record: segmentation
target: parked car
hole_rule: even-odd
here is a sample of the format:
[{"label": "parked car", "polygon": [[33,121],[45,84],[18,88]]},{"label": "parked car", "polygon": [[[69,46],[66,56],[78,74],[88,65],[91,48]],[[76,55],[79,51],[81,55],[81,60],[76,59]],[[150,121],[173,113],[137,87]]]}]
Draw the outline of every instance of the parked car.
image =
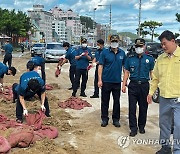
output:
[{"label": "parked car", "polygon": [[48,62],[53,61],[58,62],[60,57],[64,55],[65,55],[66,51],[63,47],[63,44],[61,43],[53,42],[51,43],[47,43],[46,46],[45,51],[43,57],[44,57],[46,62],[50,61]]},{"label": "parked car", "polygon": [[35,57],[33,56],[37,55],[43,56],[43,54],[45,50],[45,43],[37,43],[33,44],[33,45],[31,49],[31,57]]},{"label": "parked car", "polygon": [[153,42],[150,42],[146,43],[145,53],[148,54],[152,55],[156,60],[158,56],[163,53],[163,50],[160,43]]},{"label": "parked car", "polygon": [[[148,54],[152,55],[156,60],[158,56],[163,53],[163,50],[160,43],[152,42],[147,42],[145,45],[145,53]],[[127,56],[132,55],[135,53],[135,45],[134,44],[130,45],[127,49],[128,53],[127,52]]]},{"label": "parked car", "polygon": [[134,55],[135,51],[135,45],[134,44],[130,44],[127,49],[127,56]]}]

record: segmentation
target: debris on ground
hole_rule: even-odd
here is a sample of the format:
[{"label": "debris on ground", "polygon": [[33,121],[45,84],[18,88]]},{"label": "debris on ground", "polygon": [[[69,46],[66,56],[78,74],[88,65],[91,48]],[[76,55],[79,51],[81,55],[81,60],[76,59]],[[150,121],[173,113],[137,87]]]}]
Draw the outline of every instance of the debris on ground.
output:
[{"label": "debris on ground", "polygon": [[66,100],[66,101],[58,103],[58,106],[65,109],[65,108],[69,108],[77,110],[80,110],[84,108],[85,107],[92,107],[92,105],[85,100],[83,100],[80,98],[75,97],[71,97]]}]

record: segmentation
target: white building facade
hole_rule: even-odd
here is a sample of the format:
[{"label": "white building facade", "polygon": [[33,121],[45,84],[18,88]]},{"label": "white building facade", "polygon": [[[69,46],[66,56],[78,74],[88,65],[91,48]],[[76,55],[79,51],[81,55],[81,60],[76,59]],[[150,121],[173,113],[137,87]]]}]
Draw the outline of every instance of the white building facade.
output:
[{"label": "white building facade", "polygon": [[32,41],[37,42],[44,42],[49,43],[47,42],[52,42],[52,26],[53,16],[51,12],[44,11],[44,6],[42,5],[33,5],[33,10],[28,10],[28,16],[30,17],[32,25],[33,25],[34,29],[34,33],[31,37]]},{"label": "white building facade", "polygon": [[[82,35],[82,26],[79,15],[78,15],[70,9],[67,11],[66,12],[61,9],[57,7],[54,8],[49,11],[53,14],[53,17],[57,20],[61,21],[65,21],[66,25],[66,40],[71,40],[71,42],[69,43],[78,44],[80,41],[80,39]],[[71,32],[68,31],[71,30]]]}]

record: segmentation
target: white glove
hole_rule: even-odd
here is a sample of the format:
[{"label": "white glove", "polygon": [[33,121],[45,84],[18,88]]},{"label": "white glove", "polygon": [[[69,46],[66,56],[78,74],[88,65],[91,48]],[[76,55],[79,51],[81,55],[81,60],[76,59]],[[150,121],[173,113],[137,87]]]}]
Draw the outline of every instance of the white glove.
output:
[{"label": "white glove", "polygon": [[28,116],[28,112],[27,109],[24,109],[23,114],[24,116]]},{"label": "white glove", "polygon": [[4,85],[0,83],[0,90],[3,91],[4,90],[3,86]]},{"label": "white glove", "polygon": [[84,56],[85,55],[84,51],[80,56]]},{"label": "white glove", "polygon": [[63,55],[58,58],[60,59],[64,59],[65,57],[65,55]]},{"label": "white glove", "polygon": [[41,105],[41,110],[43,111],[47,110],[46,109],[44,105]]},{"label": "white glove", "polygon": [[96,63],[92,63],[93,67],[96,67]]}]

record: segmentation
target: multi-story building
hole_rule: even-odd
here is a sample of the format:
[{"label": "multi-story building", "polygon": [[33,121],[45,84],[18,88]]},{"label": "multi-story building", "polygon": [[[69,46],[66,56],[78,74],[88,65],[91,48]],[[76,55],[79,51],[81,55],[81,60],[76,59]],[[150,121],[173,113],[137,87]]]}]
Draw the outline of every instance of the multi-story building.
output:
[{"label": "multi-story building", "polygon": [[49,42],[52,42],[52,24],[53,16],[51,12],[44,11],[44,6],[42,5],[33,5],[33,10],[28,10],[28,16],[30,17],[32,25],[33,25],[34,29],[34,33],[31,37],[31,41],[34,41],[38,42],[36,41],[47,42],[45,43]]},{"label": "multi-story building", "polygon": [[57,20],[61,21],[65,21],[67,29],[72,31],[70,36],[67,35],[68,40],[69,40],[73,41],[70,43],[79,43],[80,38],[82,35],[82,26],[79,15],[74,12],[70,9],[67,11],[66,12],[61,9],[57,7],[54,8],[49,11],[53,14],[53,17]]},{"label": "multi-story building", "polygon": [[52,23],[52,30],[57,34],[52,37],[58,42],[62,42],[67,41],[67,37],[66,26],[66,22],[64,21],[62,21],[54,19]]}]

